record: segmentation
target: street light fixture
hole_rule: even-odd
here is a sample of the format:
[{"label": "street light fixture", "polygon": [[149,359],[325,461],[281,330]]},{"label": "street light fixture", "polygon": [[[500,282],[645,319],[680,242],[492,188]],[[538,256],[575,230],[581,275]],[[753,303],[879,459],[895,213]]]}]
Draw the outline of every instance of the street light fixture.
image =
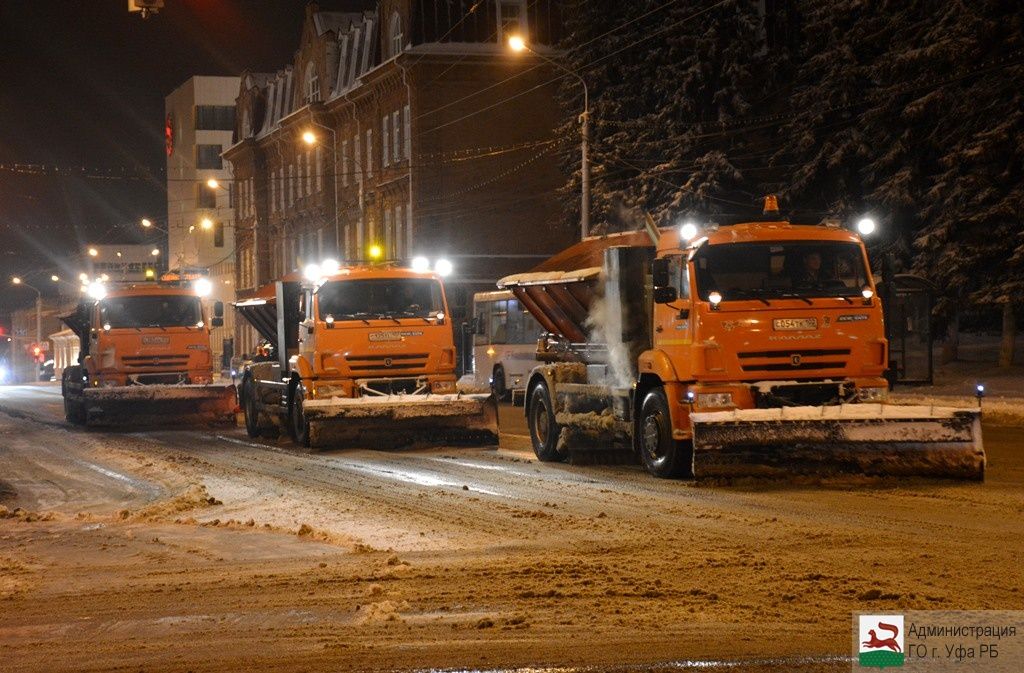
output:
[{"label": "street light fixture", "polygon": [[219,189],[220,185],[219,181],[215,178],[210,177],[206,182],[206,184],[210,189],[214,190]]},{"label": "street light fixture", "polygon": [[11,280],[12,284],[19,286],[24,286],[33,290],[37,293],[36,304],[36,344],[42,343],[42,334],[41,324],[42,304],[41,291],[37,288],[30,284],[25,282],[21,277],[15,276]]},{"label": "street light fixture", "polygon": [[59,282],[60,280],[59,276],[55,274],[53,275],[51,275],[51,281],[55,282]]},{"label": "street light fixture", "polygon": [[157,248],[153,248],[151,251],[151,255],[155,257],[159,256],[161,251]]},{"label": "street light fixture", "polygon": [[590,219],[590,178],[589,155],[589,92],[586,82],[580,74],[530,48],[523,37],[518,35],[513,35],[508,40],[509,48],[514,52],[518,53],[526,51],[575,78],[583,86],[584,100],[584,109],[579,118],[581,130],[581,238],[589,237]]},{"label": "street light fixture", "polygon": [[311,131],[307,130],[302,135],[302,140],[308,145],[312,146],[317,143],[317,138],[315,134]]},{"label": "street light fixture", "polygon": [[89,256],[95,257],[99,254],[97,249],[94,247],[90,247],[87,252],[88,252]]},{"label": "street light fixture", "polygon": [[205,230],[209,230],[213,228],[213,221],[208,217],[204,217],[200,222],[200,226]]},{"label": "street light fixture", "polygon": [[152,221],[147,218],[142,218],[141,222],[141,226],[145,228],[149,228],[153,226],[153,225]]}]

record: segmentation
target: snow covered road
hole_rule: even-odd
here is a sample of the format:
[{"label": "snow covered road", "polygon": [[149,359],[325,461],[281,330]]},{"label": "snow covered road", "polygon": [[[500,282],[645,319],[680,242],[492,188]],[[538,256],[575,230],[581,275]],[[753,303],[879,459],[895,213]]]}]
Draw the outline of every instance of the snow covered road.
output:
[{"label": "snow covered road", "polygon": [[652,478],[636,466],[540,465],[528,450],[520,409],[502,408],[502,448],[447,448],[400,452],[365,450],[298,452],[284,442],[252,441],[240,429],[164,429],[125,433],[85,432],[63,425],[59,391],[55,386],[0,387],[0,583],[0,659],[20,671],[79,670],[366,670],[583,666],[620,670],[698,667],[702,662],[751,660],[744,670],[848,671],[851,610],[1016,608],[1022,599],[1018,560],[1024,553],[1024,430],[986,427],[990,467],[985,484],[867,480],[798,484],[756,483],[718,488]]}]

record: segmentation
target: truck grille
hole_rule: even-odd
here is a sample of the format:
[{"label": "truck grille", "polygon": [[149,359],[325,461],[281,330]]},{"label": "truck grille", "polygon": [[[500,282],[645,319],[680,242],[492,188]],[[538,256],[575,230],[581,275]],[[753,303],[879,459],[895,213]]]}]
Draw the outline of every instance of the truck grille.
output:
[{"label": "truck grille", "polygon": [[126,367],[159,367],[167,369],[187,369],[189,355],[180,355],[168,354],[166,355],[149,355],[125,356],[121,359]]},{"label": "truck grille", "polygon": [[[845,357],[850,355],[850,349],[799,349],[797,350],[778,350],[747,352],[742,352],[738,354],[741,364],[741,369],[746,372],[775,372],[808,371],[844,368],[847,363]],[[755,360],[767,360],[767,362],[749,362]]]},{"label": "truck grille", "polygon": [[397,354],[351,355],[346,356],[346,361],[351,371],[355,374],[369,373],[382,374],[394,372],[409,373],[423,370],[426,366],[429,354],[411,354],[403,353]]}]

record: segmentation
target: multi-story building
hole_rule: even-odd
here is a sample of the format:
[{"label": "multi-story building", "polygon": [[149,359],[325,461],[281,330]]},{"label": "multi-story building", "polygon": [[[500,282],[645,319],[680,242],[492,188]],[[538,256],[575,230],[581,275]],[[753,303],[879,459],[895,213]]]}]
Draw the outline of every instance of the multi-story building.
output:
[{"label": "multi-story building", "polygon": [[[167,160],[167,205],[168,267],[172,270],[207,273],[214,285],[213,300],[235,301],[235,233],[232,167],[222,156],[223,150],[232,144],[235,122],[235,102],[239,88],[239,77],[193,76],[165,98],[165,137]],[[234,319],[233,310],[225,314],[225,326],[212,330],[211,343],[215,358],[222,358],[225,350],[233,351]]]},{"label": "multi-story building", "polygon": [[[557,191],[564,181],[554,158],[559,111],[555,99],[557,71],[543,60],[510,53],[506,41],[513,33],[525,37],[536,52],[546,53],[559,37],[561,18],[558,0],[381,0],[373,11],[361,13],[322,12],[310,3],[295,60],[274,73],[244,73],[238,93],[235,144],[223,154],[235,168],[237,250],[236,275],[239,296],[310,262],[330,256],[365,261],[372,246],[379,246],[387,260],[407,260],[416,255],[450,259],[456,269],[449,281],[449,299],[456,322],[465,316],[474,289],[493,289],[496,278],[531,266],[570,243],[575,232],[559,225]],[[239,330],[239,353],[252,351],[254,334]]]}]

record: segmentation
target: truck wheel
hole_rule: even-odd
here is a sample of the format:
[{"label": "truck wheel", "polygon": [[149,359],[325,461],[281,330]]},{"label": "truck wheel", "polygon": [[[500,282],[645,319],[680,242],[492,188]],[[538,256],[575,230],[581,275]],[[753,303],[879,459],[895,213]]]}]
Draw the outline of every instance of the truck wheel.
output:
[{"label": "truck wheel", "polygon": [[506,387],[504,370],[501,365],[497,365],[493,368],[491,383],[491,391],[497,401],[505,401],[508,392]]},{"label": "truck wheel", "polygon": [[242,389],[240,393],[244,401],[243,407],[246,431],[249,438],[259,438],[262,434],[262,429],[260,425],[258,406],[256,398],[256,387],[251,378],[247,378],[243,384]]},{"label": "truck wheel", "polygon": [[640,455],[645,467],[650,474],[660,478],[669,478],[688,475],[692,468],[692,445],[687,442],[680,442],[673,439],[672,426],[667,399],[662,388],[656,388],[646,394],[642,403],[637,442]]},{"label": "truck wheel", "polygon": [[304,397],[304,390],[301,384],[295,387],[290,408],[290,426],[293,441],[301,447],[310,447],[310,432],[309,423],[305,416],[303,407]]},{"label": "truck wheel", "polygon": [[564,461],[568,456],[567,452],[560,452],[557,447],[561,429],[555,419],[555,414],[548,387],[545,383],[540,383],[532,388],[528,402],[528,422],[533,449],[539,460],[547,462],[557,462]]}]

